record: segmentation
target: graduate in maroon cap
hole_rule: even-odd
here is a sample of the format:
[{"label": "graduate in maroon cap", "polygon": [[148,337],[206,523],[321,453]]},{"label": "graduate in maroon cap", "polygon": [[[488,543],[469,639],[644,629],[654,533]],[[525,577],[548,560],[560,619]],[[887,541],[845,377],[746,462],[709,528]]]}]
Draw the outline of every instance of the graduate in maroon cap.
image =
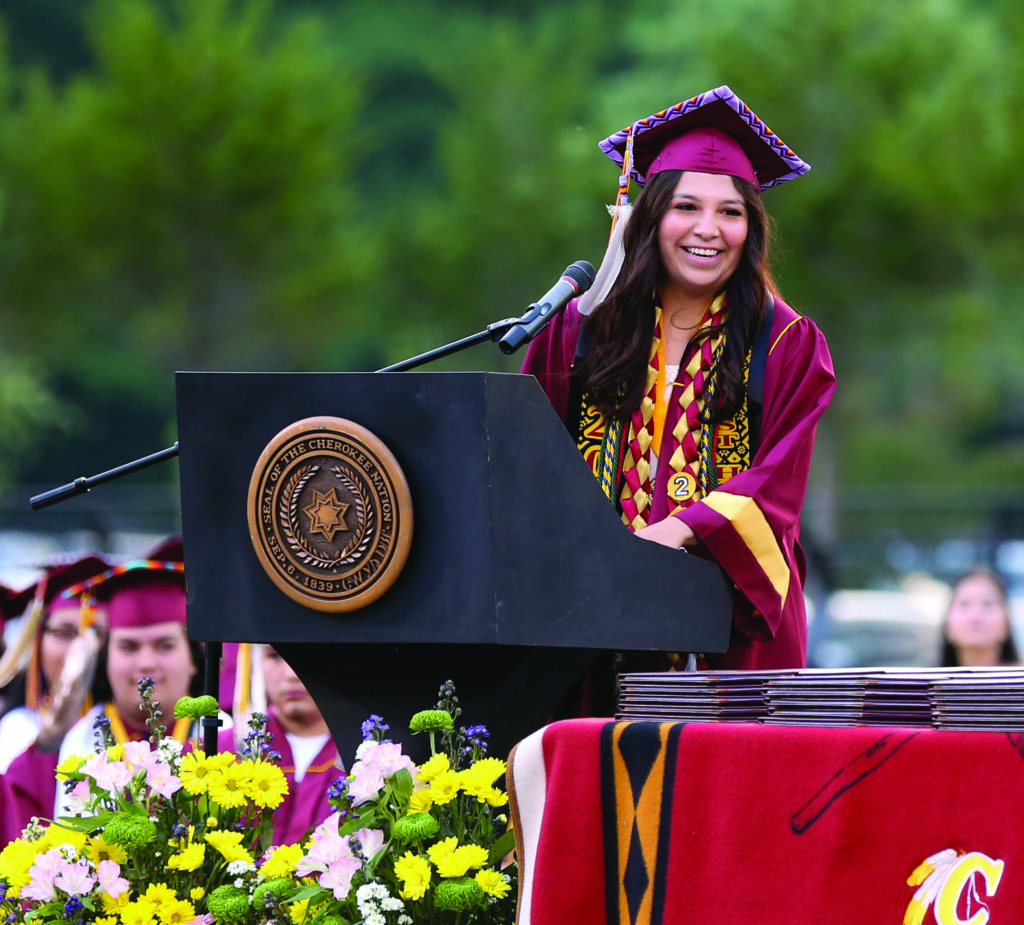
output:
[{"label": "graduate in maroon cap", "polygon": [[0,683],[3,687],[4,713],[0,720],[0,773],[6,772],[13,759],[35,741],[44,726],[54,754],[64,731],[80,716],[87,691],[74,704],[64,695],[56,697],[59,676],[69,652],[89,628],[90,619],[84,620],[78,601],[60,598],[64,590],[107,569],[109,564],[99,556],[87,555],[79,560],[47,566],[38,581],[11,599],[11,613],[20,614],[26,610],[18,637],[0,661]]},{"label": "graduate in maroon cap", "polygon": [[58,763],[73,754],[86,755],[95,751],[94,725],[98,716],[104,716],[117,743],[149,738],[139,692],[139,680],[149,677],[154,683],[153,699],[160,704],[169,734],[184,744],[190,734],[189,720],[173,721],[174,706],[181,697],[200,694],[202,648],[188,639],[186,625],[184,565],[180,561],[149,559],[125,563],[70,591],[106,604],[108,634],[97,663],[97,697],[102,698],[66,735],[60,749]]},{"label": "graduate in maroon cap", "polygon": [[[798,532],[817,423],[831,399],[836,384],[826,341],[814,323],[782,301],[769,269],[770,224],[760,193],[810,169],[727,87],[719,87],[634,123],[600,144],[621,169],[615,225],[608,253],[590,293],[566,308],[530,346],[522,371],[535,375],[575,437],[585,458],[629,530],[646,539],[716,560],[736,585],[731,642],[726,654],[707,658],[709,667],[763,669],[803,666],[806,660],[805,567]],[[631,207],[627,199],[631,180],[644,188]],[[644,588],[636,588],[637,607],[644,607]]]},{"label": "graduate in maroon cap", "polygon": [[[280,754],[280,766],[288,781],[288,794],[274,813],[273,842],[278,845],[300,842],[310,830],[329,816],[333,810],[328,801],[328,790],[344,771],[338,750],[331,736],[325,719],[300,678],[271,645],[253,645],[253,678],[255,687],[262,687],[267,704],[267,731],[273,736],[272,748]],[[243,737],[248,731],[241,722],[236,722],[234,730],[220,732],[219,743],[220,750],[238,750],[244,747]]]},{"label": "graduate in maroon cap", "polygon": [[52,808],[59,746],[67,731],[91,705],[95,695],[93,670],[105,614],[98,608],[83,610],[78,599],[65,597],[64,591],[105,571],[110,565],[99,556],[88,555],[76,561],[48,566],[36,583],[20,592],[13,611],[20,614],[27,607],[20,634],[0,663],[0,678],[13,678],[4,688],[12,695],[8,710],[0,720],[0,755],[7,798],[7,811],[0,823],[0,833],[5,841],[17,837],[33,816],[48,816]]}]

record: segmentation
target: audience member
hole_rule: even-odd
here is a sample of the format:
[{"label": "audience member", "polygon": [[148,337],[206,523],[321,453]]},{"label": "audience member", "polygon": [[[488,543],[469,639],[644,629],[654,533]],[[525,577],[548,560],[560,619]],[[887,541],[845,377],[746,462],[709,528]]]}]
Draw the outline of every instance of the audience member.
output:
[{"label": "audience member", "polygon": [[982,667],[1019,664],[1020,660],[1012,633],[1009,604],[1005,588],[999,576],[986,568],[974,568],[954,582],[949,606],[942,628],[943,647],[941,659],[942,666]]}]

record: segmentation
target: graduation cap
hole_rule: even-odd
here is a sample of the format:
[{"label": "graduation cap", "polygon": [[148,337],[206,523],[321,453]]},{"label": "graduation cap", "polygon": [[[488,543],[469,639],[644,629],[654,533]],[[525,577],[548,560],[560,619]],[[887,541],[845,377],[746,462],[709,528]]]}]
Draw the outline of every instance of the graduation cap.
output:
[{"label": "graduation cap", "polygon": [[[58,604],[64,591],[109,569],[109,563],[98,555],[90,554],[70,562],[55,563],[45,567],[39,580],[16,594],[11,594],[5,603],[5,615],[11,618],[25,613],[18,636],[0,662],[0,686],[7,685],[27,664],[26,685],[26,704],[33,709],[38,707],[41,695],[40,685],[41,679],[40,672],[42,632],[46,617]],[[87,622],[83,617],[83,626]]]},{"label": "graduation cap", "polygon": [[149,626],[167,622],[186,623],[184,566],[181,541],[175,537],[162,543],[145,558],[132,560],[110,568],[62,592],[65,598],[80,598],[83,608],[95,607],[98,603],[106,603],[107,625],[109,629]]},{"label": "graduation cap", "polygon": [[727,86],[722,85],[635,122],[600,142],[600,149],[623,169],[620,188],[631,178],[641,187],[655,174],[665,170],[676,169],[737,176],[749,181],[762,190],[778,185],[807,172],[811,167],[799,157]]},{"label": "graduation cap", "polygon": [[631,124],[600,142],[600,149],[620,167],[618,195],[615,204],[609,207],[613,220],[608,245],[594,284],[579,300],[576,310],[587,315],[608,296],[623,262],[622,236],[630,215],[629,186],[631,179],[642,187],[654,175],[665,170],[685,170],[741,177],[763,191],[806,173],[811,167],[799,157],[727,86],[722,85]]}]

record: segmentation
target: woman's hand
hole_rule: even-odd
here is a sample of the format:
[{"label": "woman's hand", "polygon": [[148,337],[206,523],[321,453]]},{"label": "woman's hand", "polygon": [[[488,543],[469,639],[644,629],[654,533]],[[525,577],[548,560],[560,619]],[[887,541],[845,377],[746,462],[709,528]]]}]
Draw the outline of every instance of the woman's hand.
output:
[{"label": "woman's hand", "polygon": [[635,532],[636,536],[674,548],[679,548],[697,543],[697,538],[694,532],[682,521],[675,517],[669,517],[657,523],[645,527]]}]

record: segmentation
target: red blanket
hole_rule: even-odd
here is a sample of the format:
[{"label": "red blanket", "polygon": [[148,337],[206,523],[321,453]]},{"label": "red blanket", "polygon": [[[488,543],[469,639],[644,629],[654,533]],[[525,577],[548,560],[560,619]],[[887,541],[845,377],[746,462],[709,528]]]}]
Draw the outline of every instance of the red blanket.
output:
[{"label": "red blanket", "polygon": [[1016,818],[1024,803],[1024,734],[935,731],[904,728],[808,728],[726,724],[616,723],[600,719],[556,722],[520,743],[513,752],[509,777],[521,870],[519,925],[590,923],[677,925],[752,923],[763,925],[902,923],[906,925],[997,925],[1024,921],[1024,825]]}]

